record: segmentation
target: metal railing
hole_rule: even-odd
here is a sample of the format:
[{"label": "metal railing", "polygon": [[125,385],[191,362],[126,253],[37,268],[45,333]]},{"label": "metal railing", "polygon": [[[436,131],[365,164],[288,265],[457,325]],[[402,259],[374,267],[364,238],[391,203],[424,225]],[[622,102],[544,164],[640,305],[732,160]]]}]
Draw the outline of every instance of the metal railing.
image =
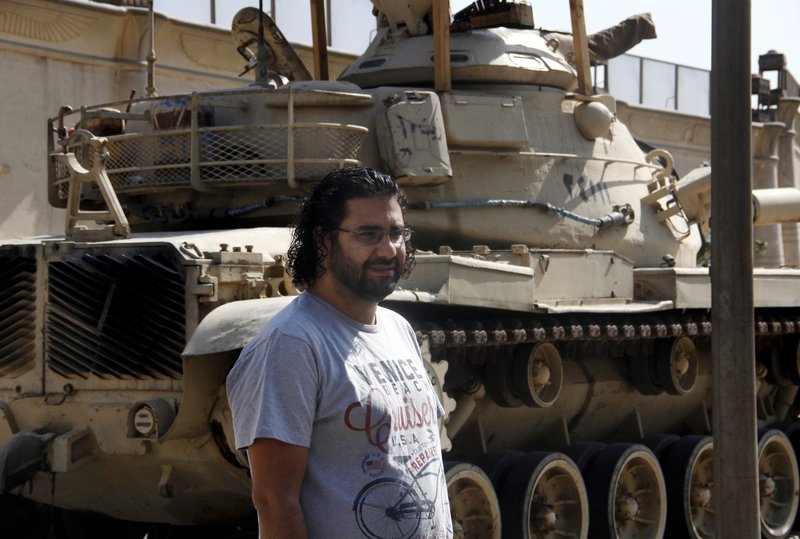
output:
[{"label": "metal railing", "polygon": [[[265,185],[274,182],[288,182],[290,187],[298,188],[297,181],[319,181],[330,169],[358,165],[358,154],[362,140],[368,130],[365,126],[320,122],[295,122],[291,95],[288,102],[286,121],[278,124],[242,124],[215,125],[214,107],[235,107],[243,105],[233,98],[236,92],[228,92],[222,97],[211,94],[179,100],[161,97],[171,104],[169,110],[161,112],[156,105],[148,105],[144,112],[115,112],[128,104],[114,108],[104,105],[94,110],[82,110],[78,128],[67,140],[64,151],[75,155],[79,163],[88,169],[93,162],[95,149],[87,142],[92,134],[107,138],[105,169],[115,192],[132,194],[164,189],[191,188],[202,191],[213,191],[220,187]],[[56,189],[61,200],[66,199],[70,173],[63,164],[53,160],[52,187]],[[130,133],[124,133],[124,122],[144,120],[152,125]],[[93,123],[95,119],[115,122],[115,133],[103,133],[103,123]]]},{"label": "metal railing", "polygon": [[612,95],[618,100],[660,109],[674,110],[691,114],[708,115],[710,103],[710,70],[701,69],[627,54],[609,60],[606,64],[595,66],[594,79],[596,89]]}]

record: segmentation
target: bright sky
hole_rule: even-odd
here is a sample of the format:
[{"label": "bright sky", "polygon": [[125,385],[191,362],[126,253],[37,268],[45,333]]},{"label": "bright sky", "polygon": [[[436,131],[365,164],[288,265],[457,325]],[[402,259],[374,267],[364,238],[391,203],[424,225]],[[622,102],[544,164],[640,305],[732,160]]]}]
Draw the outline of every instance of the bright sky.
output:
[{"label": "bright sky", "polygon": [[[587,31],[591,33],[612,25],[635,13],[649,12],[653,15],[659,37],[642,43],[629,52],[632,54],[710,70],[711,58],[711,0],[584,0]],[[796,79],[800,79],[800,0],[752,0],[752,72],[757,72],[757,56],[773,48],[786,54],[789,67]],[[358,53],[367,47],[374,24],[370,0],[332,0],[333,48]],[[289,40],[310,43],[310,0],[275,0],[277,22]],[[531,0],[536,26],[559,30],[570,30],[569,0]],[[175,17],[204,22],[210,22],[210,0],[155,0],[156,10]],[[229,28],[234,14],[244,6],[258,6],[258,0],[216,0],[218,25]],[[470,4],[470,0],[451,0],[451,9],[453,13]],[[271,0],[263,0],[264,10],[270,12]]]}]

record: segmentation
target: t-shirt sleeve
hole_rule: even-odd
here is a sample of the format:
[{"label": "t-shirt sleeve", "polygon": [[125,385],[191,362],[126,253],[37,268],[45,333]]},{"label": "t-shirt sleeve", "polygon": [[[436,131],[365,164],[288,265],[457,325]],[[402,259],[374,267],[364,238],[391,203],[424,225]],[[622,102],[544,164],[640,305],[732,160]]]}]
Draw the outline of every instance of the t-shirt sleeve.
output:
[{"label": "t-shirt sleeve", "polygon": [[240,449],[248,447],[256,438],[272,438],[291,444],[309,447],[316,410],[318,392],[320,385],[320,374],[316,357],[307,343],[295,337],[277,333],[269,338],[245,348],[227,378],[227,392],[232,415],[236,447]]}]

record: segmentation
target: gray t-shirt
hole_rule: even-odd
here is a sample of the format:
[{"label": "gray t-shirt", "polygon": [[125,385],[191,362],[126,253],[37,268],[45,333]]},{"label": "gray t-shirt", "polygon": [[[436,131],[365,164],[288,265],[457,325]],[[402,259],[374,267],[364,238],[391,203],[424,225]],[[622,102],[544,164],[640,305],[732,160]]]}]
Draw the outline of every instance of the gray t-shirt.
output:
[{"label": "gray t-shirt", "polygon": [[443,411],[424,369],[414,333],[408,323],[394,312],[378,307],[376,325],[364,325],[350,318],[311,293],[303,293],[264,326],[258,335],[246,346],[228,376],[227,385],[237,448],[247,448],[256,438],[272,438],[309,448],[308,464],[301,491],[301,502],[310,538],[448,538],[453,536],[439,438],[438,421]]}]

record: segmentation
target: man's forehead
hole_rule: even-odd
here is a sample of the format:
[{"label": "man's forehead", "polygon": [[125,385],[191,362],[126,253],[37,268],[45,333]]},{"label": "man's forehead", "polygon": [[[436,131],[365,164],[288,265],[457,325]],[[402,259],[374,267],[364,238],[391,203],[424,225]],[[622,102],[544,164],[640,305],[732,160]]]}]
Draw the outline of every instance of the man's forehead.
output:
[{"label": "man's forehead", "polygon": [[345,208],[346,208],[344,219],[353,218],[363,219],[366,218],[372,218],[379,219],[388,215],[394,216],[402,219],[402,211],[397,196],[393,195],[376,195],[378,196],[360,197],[355,197],[347,200]]}]

